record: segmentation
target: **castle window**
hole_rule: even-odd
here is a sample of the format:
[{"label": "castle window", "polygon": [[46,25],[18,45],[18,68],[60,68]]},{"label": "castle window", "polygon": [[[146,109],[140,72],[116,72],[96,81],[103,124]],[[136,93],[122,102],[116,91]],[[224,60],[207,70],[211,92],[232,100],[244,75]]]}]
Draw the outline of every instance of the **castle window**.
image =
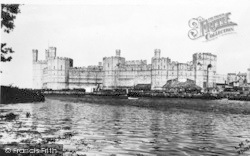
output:
[{"label": "castle window", "polygon": [[158,69],[160,69],[160,66],[158,64]]},{"label": "castle window", "polygon": [[61,71],[62,69],[62,64],[61,66]]},{"label": "castle window", "polygon": [[108,62],[108,66],[109,68],[109,64]]}]

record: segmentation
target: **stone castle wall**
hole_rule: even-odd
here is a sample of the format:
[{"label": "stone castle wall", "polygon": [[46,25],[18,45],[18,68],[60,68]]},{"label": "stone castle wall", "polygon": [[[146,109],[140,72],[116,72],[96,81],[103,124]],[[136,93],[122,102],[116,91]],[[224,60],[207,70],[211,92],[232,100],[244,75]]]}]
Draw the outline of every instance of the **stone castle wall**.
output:
[{"label": "stone castle wall", "polygon": [[73,67],[73,59],[62,57],[56,57],[56,48],[52,47],[45,51],[45,60],[41,61],[38,60],[38,51],[33,49],[33,82],[34,88],[68,89],[83,88],[93,91],[93,88],[97,89],[132,88],[138,84],[151,84],[151,89],[156,90],[161,90],[168,80],[175,79],[184,80],[188,79],[196,81],[196,84],[204,88],[208,85],[210,87],[214,86],[216,79],[216,63],[217,59],[216,56],[210,53],[194,53],[192,61],[185,63],[179,63],[175,61],[171,61],[169,58],[161,57],[161,53],[160,49],[156,49],[154,55],[151,60],[151,64],[147,64],[147,60],[131,60],[127,61],[124,57],[121,57],[121,51],[116,49],[116,56],[104,57],[103,62],[93,66],[83,67]]},{"label": "stone castle wall", "polygon": [[161,57],[161,53],[160,49],[155,49],[155,54],[154,56],[151,60],[152,65],[151,76],[152,81],[151,86],[152,89],[162,89],[162,86],[166,84],[168,77],[168,70],[169,64],[171,60],[168,58]]},{"label": "stone castle wall", "polygon": [[102,86],[103,76],[102,66],[94,66],[96,67],[80,68],[73,68],[73,67],[69,69],[69,87],[70,89],[79,88],[96,88],[100,87],[101,84]]}]

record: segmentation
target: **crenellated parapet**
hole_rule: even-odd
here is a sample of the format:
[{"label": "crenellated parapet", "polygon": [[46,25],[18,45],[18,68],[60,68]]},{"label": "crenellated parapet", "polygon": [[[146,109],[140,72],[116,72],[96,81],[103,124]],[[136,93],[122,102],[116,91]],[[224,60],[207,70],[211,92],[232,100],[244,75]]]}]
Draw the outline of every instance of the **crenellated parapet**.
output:
[{"label": "crenellated parapet", "polygon": [[47,64],[47,60],[39,60],[35,62],[32,63],[37,64]]},{"label": "crenellated parapet", "polygon": [[193,55],[193,62],[194,66],[196,69],[197,70],[205,70],[209,69],[211,71],[216,71],[217,57],[216,55],[209,53],[196,53],[194,54]]},{"label": "crenellated parapet", "polygon": [[64,57],[56,57],[56,59],[69,61],[70,60],[74,60],[72,58]]},{"label": "crenellated parapet", "polygon": [[130,61],[125,61],[125,65],[146,65],[147,64],[147,60],[128,60]]}]

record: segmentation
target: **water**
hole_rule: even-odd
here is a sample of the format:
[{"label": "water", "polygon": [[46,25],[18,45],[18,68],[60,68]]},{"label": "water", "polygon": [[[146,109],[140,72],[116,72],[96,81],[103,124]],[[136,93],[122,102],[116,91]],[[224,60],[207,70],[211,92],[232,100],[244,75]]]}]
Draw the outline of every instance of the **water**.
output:
[{"label": "water", "polygon": [[[45,103],[28,104],[0,105],[0,110],[1,114],[12,112],[19,114],[19,118],[15,121],[8,122],[0,120],[0,143],[17,142],[39,142],[40,138],[52,137],[57,138],[55,142],[64,144],[64,147],[75,151],[79,154],[94,155],[184,155],[188,156],[199,155],[239,155],[235,147],[239,147],[239,143],[243,142],[247,139],[250,140],[250,115],[193,111],[194,110],[174,109],[164,110],[158,109],[119,105],[109,105],[78,102],[65,102],[57,100],[47,99]],[[249,150],[240,155],[250,155]],[[27,119],[26,112],[30,112],[31,116]]]}]

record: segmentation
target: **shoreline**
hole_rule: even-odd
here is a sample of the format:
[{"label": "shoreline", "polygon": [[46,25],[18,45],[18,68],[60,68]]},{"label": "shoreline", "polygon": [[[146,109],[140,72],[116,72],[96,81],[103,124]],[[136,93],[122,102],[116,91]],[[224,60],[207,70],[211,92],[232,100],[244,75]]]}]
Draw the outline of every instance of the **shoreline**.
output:
[{"label": "shoreline", "polygon": [[173,108],[180,109],[186,109],[199,111],[210,112],[216,112],[238,114],[243,114],[250,115],[250,102],[248,101],[239,101],[224,99],[216,100],[196,99],[174,98],[159,98],[141,97],[137,99],[129,99],[115,98],[107,96],[83,95],[85,96],[73,95],[45,95],[45,101],[48,100],[53,100],[68,101],[76,103],[82,102],[99,104],[103,104],[121,106],[127,106],[125,105],[145,108],[149,108],[165,110]]},{"label": "shoreline", "polygon": [[41,91],[29,89],[25,89],[16,87],[6,86],[1,86],[1,95],[0,104],[11,104],[22,103],[39,102],[43,102],[45,100],[44,96],[41,92]]}]

